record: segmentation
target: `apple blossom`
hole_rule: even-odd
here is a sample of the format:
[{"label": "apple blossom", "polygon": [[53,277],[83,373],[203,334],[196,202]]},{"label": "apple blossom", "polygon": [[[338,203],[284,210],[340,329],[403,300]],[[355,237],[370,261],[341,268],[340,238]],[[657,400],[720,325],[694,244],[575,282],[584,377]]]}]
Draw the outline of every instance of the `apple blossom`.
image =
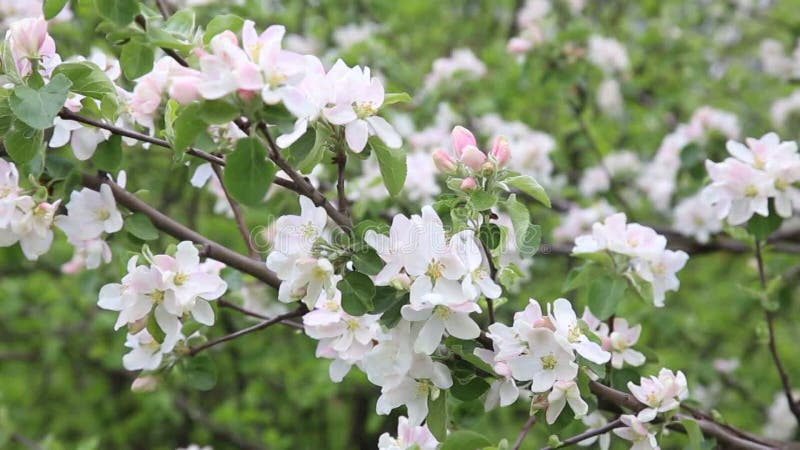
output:
[{"label": "apple blossom", "polygon": [[428,397],[440,395],[439,390],[451,388],[453,382],[449,371],[446,366],[439,362],[435,362],[428,356],[416,354],[408,372],[397,379],[393,383],[382,386],[381,395],[377,400],[376,409],[377,413],[381,415],[389,414],[394,409],[402,405],[406,406],[408,414],[409,425],[416,426],[420,425],[428,414]]},{"label": "apple blossom", "polygon": [[684,374],[680,370],[676,373],[663,367],[659,372],[658,376],[652,376],[648,378],[642,377],[638,386],[632,382],[628,382],[628,388],[637,400],[648,406],[637,414],[640,421],[647,422],[652,421],[659,412],[666,412],[678,408],[681,400],[684,400],[688,395],[688,391],[687,382]]},{"label": "apple blossom", "polygon": [[37,61],[41,60],[46,63],[48,59],[54,58],[58,58],[54,41],[48,33],[48,26],[43,17],[37,18],[28,18],[22,19],[11,24],[7,33],[7,38],[10,48],[18,73],[23,77],[28,75],[32,72],[33,68],[31,61]]},{"label": "apple blossom", "polygon": [[542,328],[534,328],[528,332],[525,338],[529,346],[529,353],[520,356],[509,360],[508,364],[515,379],[522,381],[531,381],[530,391],[535,392],[544,392],[552,388],[556,381],[566,381],[574,379],[578,373],[578,365],[574,362],[575,358],[573,353],[565,349],[561,343],[557,340],[554,333],[548,329]]},{"label": "apple blossom", "polygon": [[439,443],[429,430],[427,425],[413,426],[409,423],[409,419],[401,415],[398,419],[398,430],[396,439],[388,433],[384,433],[379,437],[378,450],[436,450]]},{"label": "apple blossom", "polygon": [[[578,446],[586,447],[591,446],[597,442],[598,446],[601,450],[608,450],[610,446],[610,442],[611,436],[609,431],[598,436],[593,436],[577,443]],[[591,429],[599,428],[607,424],[608,420],[603,415],[600,411],[594,411],[581,419],[582,423]]]},{"label": "apple blossom", "polygon": [[631,450],[660,450],[654,433],[650,431],[646,423],[633,415],[621,415],[620,419],[627,427],[616,428],[612,431],[621,438],[632,442]]},{"label": "apple blossom", "polygon": [[611,355],[598,344],[590,340],[582,331],[576,315],[570,302],[563,298],[559,298],[551,304],[552,310],[548,313],[555,328],[555,335],[566,348],[571,348],[583,357],[597,364],[604,364],[610,360]]},{"label": "apple blossom", "polygon": [[581,397],[577,384],[573,381],[564,381],[560,380],[555,382],[552,390],[547,398],[548,404],[546,412],[546,420],[548,424],[553,424],[560,414],[567,403],[568,403],[574,414],[576,419],[580,419],[586,415],[588,411],[588,405]]}]

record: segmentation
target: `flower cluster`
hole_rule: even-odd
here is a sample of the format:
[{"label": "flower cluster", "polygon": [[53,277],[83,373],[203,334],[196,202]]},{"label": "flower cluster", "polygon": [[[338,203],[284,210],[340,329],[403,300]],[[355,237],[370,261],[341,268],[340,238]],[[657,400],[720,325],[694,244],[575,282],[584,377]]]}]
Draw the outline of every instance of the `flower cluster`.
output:
[{"label": "flower cluster", "polygon": [[8,247],[18,243],[27,259],[35,260],[50,249],[53,239],[52,223],[61,201],[50,203],[43,201],[38,201],[19,186],[19,173],[14,163],[0,159],[0,247]]},{"label": "flower cluster", "polygon": [[647,406],[638,413],[638,419],[644,422],[648,422],[654,419],[658,413],[662,413],[677,409],[680,405],[680,401],[688,398],[688,392],[687,381],[684,374],[680,370],[676,373],[663,367],[659,372],[658,376],[642,377],[639,386],[629,381],[628,388],[635,398]]},{"label": "flower cluster", "polygon": [[643,365],[646,359],[642,352],[637,351],[632,348],[638,341],[641,333],[641,324],[631,327],[628,323],[626,319],[619,317],[614,317],[611,323],[611,327],[594,316],[588,308],[586,308],[582,317],[583,321],[587,324],[590,330],[601,339],[602,349],[611,353],[611,366],[617,369],[621,369],[625,363],[635,367]]},{"label": "flower cluster", "polygon": [[[86,188],[71,193],[69,201],[66,205],[67,215],[56,216],[55,225],[65,233],[69,242],[75,249],[75,254],[72,261],[67,266],[68,270],[76,270],[83,265],[88,269],[95,269],[102,263],[107,263],[111,261],[112,255],[111,250],[104,238],[104,234],[110,234],[120,231],[123,225],[123,218],[117,207],[115,198],[108,184],[101,184],[99,192]],[[121,186],[125,187],[125,175],[122,171],[117,181]]]},{"label": "flower cluster", "polygon": [[611,354],[589,337],[595,334],[582,326],[569,301],[561,297],[548,306],[548,314],[544,316],[538,302],[532,299],[526,309],[515,314],[512,327],[498,323],[490,324],[488,336],[493,340],[493,350],[476,349],[475,354],[488,363],[500,377],[494,381],[486,400],[486,408],[491,409],[497,405],[506,406],[517,400],[522,393],[516,382],[524,382],[525,388],[536,395],[535,404],[542,404],[546,409],[546,421],[552,425],[567,403],[579,419],[588,412],[588,405],[582,400],[576,381],[578,373],[577,355],[596,364],[606,364],[611,358]]},{"label": "flower cluster", "polygon": [[592,205],[584,208],[575,205],[571,205],[566,214],[561,217],[560,225],[553,230],[553,236],[556,241],[564,243],[574,241],[577,237],[591,232],[593,224],[602,220],[616,212],[613,207],[609,205],[607,201],[602,200]]},{"label": "flower cluster", "polygon": [[707,243],[710,239],[712,235],[721,231],[723,227],[722,220],[719,219],[714,209],[708,207],[708,201],[704,199],[702,193],[699,193],[683,199],[676,205],[674,212],[673,222],[675,230],[684,235],[694,237],[699,243]]},{"label": "flower cluster", "polygon": [[484,63],[468,48],[454,49],[449,57],[440,58],[434,61],[431,72],[425,76],[424,88],[423,93],[429,92],[446,83],[451,83],[458,78],[465,79],[480,79],[487,73],[487,69]]},{"label": "flower cluster", "polygon": [[631,151],[623,150],[604,156],[600,165],[587,168],[584,172],[579,183],[579,190],[583,196],[589,197],[609,190],[612,182],[620,178],[629,177],[637,173],[641,167],[641,163],[637,155]]},{"label": "flower cluster", "polygon": [[464,127],[456,126],[451,132],[451,144],[456,158],[446,151],[441,149],[434,152],[433,157],[437,168],[444,173],[453,175],[457,174],[466,176],[461,180],[460,188],[465,191],[473,190],[478,187],[477,180],[485,170],[491,171],[505,166],[511,157],[508,141],[502,137],[497,137],[488,156],[477,147],[477,141],[471,132]]},{"label": "flower cluster", "polygon": [[737,117],[731,113],[710,107],[704,106],[695,111],[688,123],[679,125],[674,131],[663,138],[655,157],[650,163],[646,164],[637,181],[638,187],[644,191],[656,209],[665,211],[669,208],[672,196],[676,188],[676,178],[681,165],[681,152],[692,143],[703,143],[711,133],[717,133],[729,139],[734,139],[739,136],[740,130]]},{"label": "flower cluster", "polygon": [[613,262],[616,268],[623,270],[625,274],[633,273],[652,286],[654,304],[658,307],[664,306],[665,292],[679,289],[679,281],[675,275],[687,262],[688,256],[685,252],[666,250],[666,239],[650,228],[635,223],[627,224],[625,214],[619,213],[608,217],[601,223],[593,224],[592,233],[576,238],[573,253],[579,255],[606,252],[622,260]]},{"label": "flower cluster", "polygon": [[550,15],[552,8],[550,0],[527,0],[523,6],[519,11],[516,18],[519,33],[508,41],[506,49],[511,55],[521,55],[527,52],[552,38],[554,30],[554,20],[550,19]]},{"label": "flower cluster", "polygon": [[[223,265],[211,260],[201,263],[198,249],[190,242],[185,241],[178,244],[174,255],[163,254],[157,255],[145,254],[146,265],[139,265],[139,255],[128,260],[127,273],[119,283],[107,284],[100,289],[98,304],[101,308],[118,312],[115,330],[127,325],[129,334],[126,345],[133,350],[122,360],[127,370],[155,370],[161,365],[164,355],[172,352],[177,343],[185,339],[182,333],[183,322],[190,317],[199,323],[210,326],[214,324],[214,312],[209,302],[220,298],[227,289],[227,283],[218,276]],[[163,336],[159,339],[152,334],[157,328]],[[158,327],[147,326],[152,317]]]},{"label": "flower cluster", "polygon": [[791,216],[794,208],[800,206],[800,190],[794,186],[800,179],[800,155],[795,141],[781,141],[776,133],[768,133],[759,139],[747,138],[746,145],[733,141],[728,141],[726,148],[732,156],[719,163],[706,160],[706,168],[712,183],[703,190],[703,199],[715,207],[718,219],[727,219],[728,224],[737,225],[747,222],[755,213],[765,217],[769,215],[769,201],[773,200],[775,212],[780,216],[786,218]]}]

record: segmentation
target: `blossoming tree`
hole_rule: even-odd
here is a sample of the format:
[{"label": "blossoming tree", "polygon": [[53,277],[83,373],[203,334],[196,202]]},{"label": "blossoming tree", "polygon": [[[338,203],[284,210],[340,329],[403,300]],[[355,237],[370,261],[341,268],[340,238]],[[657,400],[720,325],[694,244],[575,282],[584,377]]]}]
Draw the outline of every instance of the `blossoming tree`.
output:
[{"label": "blossoming tree", "polygon": [[[26,260],[42,260],[56,240],[67,242],[74,252],[61,271],[72,274],[122,262],[124,269],[98,289],[96,307],[117,313],[113,330],[124,330],[126,349],[118,349],[122,368],[137,373],[130,388],[138,392],[168,389],[176,377],[201,390],[212,389],[217,372],[212,355],[227,343],[271,327],[295,327],[316,343],[316,354],[333,384],[358,371],[375,387],[374,414],[396,417],[397,433],[383,433],[375,444],[381,449],[521,449],[532,426],[548,429],[547,448],[625,442],[635,449],[656,449],[663,435],[676,435],[693,448],[794,448],[798,444],[740,429],[689,401],[694,374],[657,364],[657,354],[638,345],[648,325],[620,316],[625,311],[656,320],[680,286],[681,273],[695,253],[752,253],[760,288],[750,290],[763,309],[766,346],[781,392],[792,415],[800,422],[800,405],[776,342],[776,296],[783,279],[766,271],[765,254],[797,251],[796,230],[783,226],[800,206],[800,155],[796,143],[770,131],[759,138],[741,138],[737,116],[706,106],[663,139],[653,161],[641,161],[634,152],[608,153],[587,119],[584,92],[570,100],[576,125],[592,147],[594,162],[575,180],[577,201],[568,201],[549,156],[555,144],[551,136],[489,114],[461,121],[444,105],[425,132],[409,131],[400,114],[418,105],[407,93],[387,92],[383,79],[366,66],[328,60],[291,45],[281,24],[261,28],[239,15],[221,15],[203,23],[190,8],[174,11],[162,1],[96,0],[101,28],[120,59],[100,51],[63,58],[47,27],[66,2],[46,1],[41,16],[10,21],[0,52],[0,247],[18,246]],[[161,211],[158,193],[139,183],[142,158],[169,158],[194,170],[181,184],[208,188],[218,200],[215,210],[239,232],[236,247]],[[598,105],[614,118],[623,115],[619,85],[631,65],[624,46],[613,38],[596,35],[587,39],[585,61],[601,69]],[[518,434],[496,442],[450,413],[453,405],[480,404],[485,414],[523,403],[529,415]],[[713,132],[728,138],[724,156],[704,161],[706,182],[676,202],[683,149],[706,141]],[[521,59],[550,38],[547,2],[528,2],[507,51]],[[436,63],[419,96],[424,98],[459,74],[480,79],[489,69],[467,49],[460,49]],[[571,269],[548,274],[563,281],[563,295],[534,299],[520,293],[538,259],[554,254],[571,258]],[[228,300],[246,289],[228,274],[276,291],[274,312],[261,312]],[[224,306],[259,321],[224,335],[214,328]],[[646,202],[675,221],[672,228],[636,222]],[[540,217],[550,208],[565,214],[550,244]],[[373,198],[389,199],[380,212],[364,207]],[[563,435],[562,428],[577,420],[586,431]],[[621,185],[638,188],[642,195],[634,198]]]}]

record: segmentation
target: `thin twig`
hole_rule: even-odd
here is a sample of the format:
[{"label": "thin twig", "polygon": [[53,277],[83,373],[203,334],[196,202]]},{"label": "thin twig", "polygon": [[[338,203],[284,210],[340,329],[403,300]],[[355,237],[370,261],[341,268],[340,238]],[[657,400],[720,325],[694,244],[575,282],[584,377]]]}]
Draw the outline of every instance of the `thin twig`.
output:
[{"label": "thin twig", "polygon": [[258,129],[264,136],[270,148],[269,157],[294,183],[297,193],[305,196],[312,200],[315,205],[323,207],[330,218],[341,228],[345,231],[352,230],[352,222],[350,218],[335,207],[307,180],[290,165],[282,156],[279,149],[272,138],[267,126],[264,122],[258,122]]},{"label": "thin twig", "polygon": [[[232,309],[241,313],[245,315],[263,320],[271,320],[272,317],[247,309],[232,302],[222,299],[217,301],[217,303],[220,307]],[[281,321],[282,324],[303,330],[304,326],[297,322],[288,319]]]},{"label": "thin twig", "polygon": [[290,312],[277,316],[273,318],[235,332],[209,341],[202,345],[190,349],[187,353],[188,355],[193,356],[202,351],[217,345],[237,338],[250,333],[267,328],[275,324],[280,323],[284,320],[302,316],[309,310],[303,304],[302,306]]},{"label": "thin twig", "polygon": [[530,416],[521,429],[515,442],[511,450],[519,450],[520,447],[531,427],[536,423],[537,417],[534,415]]},{"label": "thin twig", "polygon": [[165,0],[155,0],[158,9],[162,16],[165,20],[169,18],[171,14],[170,7]]},{"label": "thin twig", "polygon": [[240,206],[236,200],[231,197],[223,181],[222,169],[216,165],[212,165],[213,170],[219,182],[225,196],[234,215],[235,220],[240,233],[245,243],[251,258],[260,259],[259,253],[254,246]]},{"label": "thin twig", "polygon": [[203,246],[203,255],[226,264],[231,267],[248,274],[273,287],[278,288],[281,282],[275,273],[268,269],[262,261],[253,259],[247,256],[231,250],[215,242],[195,231],[181,224],[162,213],[110,180],[87,174],[82,175],[82,184],[94,190],[99,190],[102,184],[108,184],[117,202],[134,212],[139,212],[147,216],[156,228],[180,240],[187,240]]},{"label": "thin twig", "polygon": [[578,443],[587,439],[607,433],[616,428],[624,426],[621,420],[618,418],[600,427],[588,430],[584,432],[561,441],[561,444],[555,447],[545,447],[541,450],[551,450],[564,447]]},{"label": "thin twig", "polygon": [[[492,255],[490,250],[483,240],[478,237],[488,262],[490,274],[489,274],[491,279],[496,282],[496,278],[497,270],[493,260],[492,259]],[[487,314],[490,325],[491,324],[495,323],[495,315],[493,299],[486,297],[487,307]],[[488,216],[487,218],[487,224],[488,222]]]},{"label": "thin twig", "polygon": [[[768,330],[768,345],[775,366],[778,372],[789,407],[796,420],[800,425],[800,404],[796,403],[793,397],[791,384],[778,352],[775,340],[774,321],[774,316],[772,312],[765,308],[764,312]],[[760,239],[755,239],[755,255],[757,263],[759,278],[762,289],[766,296],[767,286],[767,282],[761,247]]]},{"label": "thin twig", "polygon": [[338,198],[337,205],[340,212],[349,217],[349,203],[346,196],[345,187],[346,176],[345,174],[347,158],[347,152],[341,148],[340,148],[337,153],[336,157],[334,159],[338,167],[337,178],[337,190]]}]

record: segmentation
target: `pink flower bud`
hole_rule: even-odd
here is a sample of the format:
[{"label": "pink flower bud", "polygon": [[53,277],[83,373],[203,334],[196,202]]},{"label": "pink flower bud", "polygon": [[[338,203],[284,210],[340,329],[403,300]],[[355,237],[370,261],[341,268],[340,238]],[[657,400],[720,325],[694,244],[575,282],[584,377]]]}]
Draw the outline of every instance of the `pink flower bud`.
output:
[{"label": "pink flower bud", "polygon": [[131,391],[140,393],[143,392],[151,392],[155,390],[159,383],[159,379],[154,376],[145,375],[137,377],[132,383],[131,387]]},{"label": "pink flower bud", "polygon": [[178,76],[173,78],[169,91],[169,96],[177,102],[182,105],[188,104],[200,98],[200,94],[198,88],[200,82],[199,78],[187,76]]},{"label": "pink flower bud", "polygon": [[455,162],[448,152],[440,149],[433,152],[433,157],[434,163],[438,170],[444,173],[453,173],[456,171],[456,167]]},{"label": "pink flower bud", "polygon": [[462,182],[459,188],[463,191],[469,191],[473,190],[477,188],[477,184],[474,178],[470,177],[466,177]]},{"label": "pink flower bud", "polygon": [[54,53],[55,49],[54,43],[48,34],[46,21],[41,18],[28,18],[17,21],[11,24],[9,33],[11,42],[11,49],[15,56],[20,57],[36,58],[41,55],[50,53]]},{"label": "pink flower bud", "polygon": [[511,156],[508,141],[503,137],[498,137],[495,141],[492,149],[491,154],[495,159],[500,167],[504,166],[507,163]]},{"label": "pink flower bud", "polygon": [[451,133],[451,140],[453,149],[457,157],[461,158],[464,147],[469,146],[478,146],[475,138],[471,132],[462,126],[455,126]]},{"label": "pink flower bud", "polygon": [[462,162],[470,168],[474,170],[480,170],[483,164],[487,158],[486,154],[481,151],[473,145],[468,145],[462,148],[462,152],[460,158]]}]

